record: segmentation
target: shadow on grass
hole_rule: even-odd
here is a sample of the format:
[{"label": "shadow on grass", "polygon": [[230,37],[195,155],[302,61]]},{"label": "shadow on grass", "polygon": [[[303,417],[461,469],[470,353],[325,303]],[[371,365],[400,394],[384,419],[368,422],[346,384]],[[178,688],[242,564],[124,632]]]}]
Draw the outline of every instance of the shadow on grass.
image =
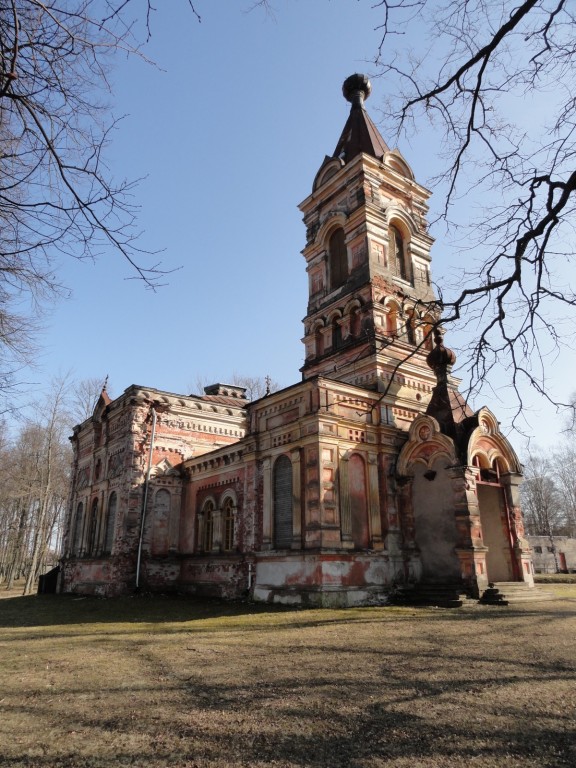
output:
[{"label": "shadow on grass", "polygon": [[176,595],[141,595],[107,599],[85,596],[63,595],[35,595],[23,597],[15,597],[0,601],[0,627],[6,628],[122,624],[185,624],[189,626],[190,622],[205,622],[230,618],[229,630],[250,631],[264,631],[279,628],[274,618],[278,617],[280,624],[287,628],[292,626],[298,628],[354,622],[390,621],[395,622],[420,620],[428,622],[449,621],[453,622],[483,620],[489,617],[495,622],[510,621],[517,616],[552,619],[576,615],[576,603],[568,601],[543,602],[521,607],[479,607],[475,610],[422,608],[389,606],[337,609],[303,608],[247,602],[233,602]]}]

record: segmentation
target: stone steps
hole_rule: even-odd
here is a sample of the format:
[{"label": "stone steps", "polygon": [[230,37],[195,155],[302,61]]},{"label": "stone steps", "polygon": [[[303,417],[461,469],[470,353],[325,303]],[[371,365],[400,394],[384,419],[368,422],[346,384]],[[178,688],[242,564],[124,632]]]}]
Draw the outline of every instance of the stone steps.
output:
[{"label": "stone steps", "polygon": [[499,605],[503,605],[550,600],[555,598],[554,594],[538,586],[530,587],[526,582],[499,582],[493,584],[485,590],[479,601],[480,604]]},{"label": "stone steps", "polygon": [[461,585],[443,584],[417,584],[402,587],[391,602],[398,605],[411,606],[423,606],[453,608],[457,608],[462,606],[467,597]]}]

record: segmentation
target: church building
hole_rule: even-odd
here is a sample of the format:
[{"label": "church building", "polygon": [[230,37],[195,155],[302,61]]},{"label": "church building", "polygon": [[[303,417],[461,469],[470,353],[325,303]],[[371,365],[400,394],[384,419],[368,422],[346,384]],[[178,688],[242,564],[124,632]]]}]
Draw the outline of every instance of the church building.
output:
[{"label": "church building", "polygon": [[73,477],[60,584],[61,591],[109,596],[141,590],[312,605],[354,605],[437,589],[480,597],[492,582],[529,590],[534,584],[530,548],[525,538],[519,501],[520,463],[493,414],[485,407],[474,413],[464,399],[451,372],[456,356],[445,347],[430,272],[432,239],[426,222],[428,190],[419,184],[399,150],[389,148],[364,108],[372,86],[366,76],[355,74],[346,80],[342,90],[352,109],[333,153],[324,159],[313,181],[311,192],[300,205],[306,230],[305,257],[309,291],[304,327],[304,359],[300,382],[249,403],[242,388],[215,383],[201,395],[184,396],[133,384],[113,401],[104,389],[92,417],[75,428]]}]

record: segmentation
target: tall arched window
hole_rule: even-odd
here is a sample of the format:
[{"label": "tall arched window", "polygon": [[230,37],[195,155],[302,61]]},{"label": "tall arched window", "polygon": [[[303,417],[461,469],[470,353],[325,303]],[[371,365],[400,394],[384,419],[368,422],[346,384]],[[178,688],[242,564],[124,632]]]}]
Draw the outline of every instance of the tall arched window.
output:
[{"label": "tall arched window", "polygon": [[405,280],[409,279],[406,260],[405,245],[400,231],[394,226],[390,224],[389,229],[389,262],[391,270]]},{"label": "tall arched window", "polygon": [[83,504],[81,501],[77,506],[74,524],[74,531],[72,539],[72,554],[77,555],[81,553],[83,522],[84,524],[83,513]]},{"label": "tall arched window", "polygon": [[273,476],[274,522],[274,544],[276,549],[285,549],[291,547],[293,531],[292,510],[293,505],[292,490],[292,463],[286,455],[281,455],[275,462]]},{"label": "tall arched window", "polygon": [[351,532],[353,541],[356,548],[368,548],[369,544],[368,499],[368,490],[366,478],[366,466],[363,458],[360,455],[354,454],[350,457],[349,466],[349,483],[351,518]]},{"label": "tall arched window", "polygon": [[358,307],[354,307],[350,313],[350,336],[357,338],[360,334],[361,328],[361,324],[360,311]]},{"label": "tall arched window", "polygon": [[168,554],[169,546],[169,533],[171,498],[171,493],[166,489],[162,488],[157,491],[154,498],[153,519],[152,544],[151,548],[154,555],[164,555]]},{"label": "tall arched window", "polygon": [[434,320],[429,316],[425,316],[422,321],[423,341],[423,347],[428,350],[432,350],[434,345],[433,343],[434,325]]},{"label": "tall arched window", "polygon": [[104,554],[110,554],[112,551],[116,517],[117,501],[117,495],[114,491],[109,497],[106,522],[106,527],[104,545]]},{"label": "tall arched window", "polygon": [[321,356],[324,352],[324,337],[322,331],[322,326],[317,326],[314,332],[315,346],[315,357]]},{"label": "tall arched window", "polygon": [[386,317],[386,329],[387,335],[392,336],[396,336],[398,333],[398,306],[394,303],[390,303],[388,306],[388,311]]},{"label": "tall arched window", "polygon": [[224,503],[223,510],[223,540],[222,545],[224,551],[229,552],[234,549],[234,503],[232,497],[227,497]]},{"label": "tall arched window", "polygon": [[405,324],[406,336],[408,343],[415,345],[416,343],[416,339],[415,320],[413,311],[409,310],[406,314]]},{"label": "tall arched window", "polygon": [[203,533],[203,550],[206,552],[210,552],[213,546],[214,526],[214,503],[209,499],[205,504],[203,511],[204,526]]},{"label": "tall arched window", "polygon": [[345,234],[343,228],[339,228],[334,231],[330,237],[328,250],[330,279],[330,290],[334,290],[344,284],[348,277],[348,265],[347,250],[345,242]]},{"label": "tall arched window", "polygon": [[342,345],[342,329],[338,317],[334,317],[331,324],[332,332],[332,350],[339,349]]}]

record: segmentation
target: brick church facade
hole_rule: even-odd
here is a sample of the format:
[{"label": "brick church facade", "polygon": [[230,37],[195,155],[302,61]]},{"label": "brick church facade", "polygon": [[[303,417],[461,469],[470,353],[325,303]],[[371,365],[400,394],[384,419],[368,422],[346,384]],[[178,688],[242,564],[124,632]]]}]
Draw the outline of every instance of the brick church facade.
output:
[{"label": "brick church facade", "polygon": [[533,570],[519,505],[520,463],[488,408],[473,412],[458,391],[458,380],[450,375],[455,355],[443,345],[430,277],[431,241],[426,220],[428,191],[418,183],[400,152],[389,149],[364,108],[371,84],[363,75],[347,78],[343,91],[352,108],[336,149],[320,166],[311,193],[301,205],[306,231],[304,254],[309,281],[308,305],[304,325],[305,358],[299,383],[249,403],[242,388],[217,384],[197,396],[184,396],[133,385],[112,402],[104,389],[92,417],[73,430],[74,466],[60,587],[64,591],[115,596],[140,589],[313,605],[350,605],[385,599],[395,591],[425,585],[449,585],[479,597],[491,582],[518,582],[533,587]]}]

